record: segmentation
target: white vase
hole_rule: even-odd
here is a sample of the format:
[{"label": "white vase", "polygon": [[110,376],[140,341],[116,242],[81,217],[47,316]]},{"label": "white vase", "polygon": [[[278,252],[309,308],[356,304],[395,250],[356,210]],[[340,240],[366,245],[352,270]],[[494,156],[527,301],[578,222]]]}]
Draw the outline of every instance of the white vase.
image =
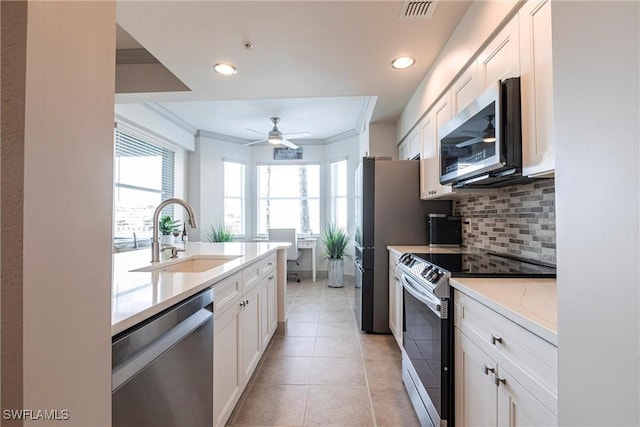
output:
[{"label": "white vase", "polygon": [[172,235],[161,235],[160,238],[160,242],[162,246],[168,246],[173,245],[174,241],[174,239]]},{"label": "white vase", "polygon": [[344,263],[343,259],[328,259],[328,286],[334,288],[344,287],[343,273],[344,271]]}]

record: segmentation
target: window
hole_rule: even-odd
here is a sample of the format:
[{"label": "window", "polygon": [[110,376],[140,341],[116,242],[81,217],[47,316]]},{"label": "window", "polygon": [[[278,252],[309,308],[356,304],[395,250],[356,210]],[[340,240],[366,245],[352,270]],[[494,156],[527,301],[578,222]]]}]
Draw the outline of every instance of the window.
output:
[{"label": "window", "polygon": [[347,178],[347,159],[330,162],[330,220],[338,226],[347,231],[347,187],[348,183]]},{"label": "window", "polygon": [[320,164],[287,164],[285,165],[257,165],[258,192],[257,209],[258,218],[257,234],[266,236],[268,228],[296,228],[299,234],[319,234],[320,220]]},{"label": "window", "polygon": [[231,228],[233,235],[244,235],[245,201],[245,165],[242,163],[224,160],[224,225]]},{"label": "window", "polygon": [[[114,237],[116,242],[134,239],[134,232],[137,239],[152,237],[153,215],[155,209],[161,201],[173,197],[174,191],[174,152],[151,144],[121,131],[115,129],[114,194]],[[173,215],[173,206],[171,205],[163,209],[163,215]]]}]

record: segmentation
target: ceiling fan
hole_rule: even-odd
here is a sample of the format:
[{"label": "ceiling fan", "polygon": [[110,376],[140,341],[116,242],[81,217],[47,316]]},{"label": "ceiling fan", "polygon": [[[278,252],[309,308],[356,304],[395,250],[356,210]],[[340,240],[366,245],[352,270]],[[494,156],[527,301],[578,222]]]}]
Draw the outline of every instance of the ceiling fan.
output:
[{"label": "ceiling fan", "polygon": [[309,132],[305,132],[289,134],[284,134],[278,129],[277,124],[281,119],[278,117],[271,117],[270,119],[273,123],[273,128],[268,134],[248,128],[246,129],[251,131],[262,135],[266,135],[266,138],[244,144],[246,146],[268,141],[269,143],[274,144],[281,144],[293,149],[299,148],[298,146],[292,142],[287,139],[290,138],[294,138],[310,136],[311,135]]},{"label": "ceiling fan", "polygon": [[456,147],[461,148],[481,142],[488,143],[492,143],[496,141],[494,124],[493,126],[494,115],[488,115],[484,117],[488,123],[486,128],[481,132],[465,131],[460,135],[468,138],[459,143],[455,144]]}]

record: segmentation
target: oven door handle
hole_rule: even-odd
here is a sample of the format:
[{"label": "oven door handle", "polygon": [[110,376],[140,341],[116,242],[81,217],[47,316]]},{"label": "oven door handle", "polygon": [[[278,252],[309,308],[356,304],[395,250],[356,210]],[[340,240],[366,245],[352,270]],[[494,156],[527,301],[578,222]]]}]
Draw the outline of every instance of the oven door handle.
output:
[{"label": "oven door handle", "polygon": [[441,301],[435,297],[431,297],[419,291],[415,285],[413,284],[413,280],[405,274],[402,274],[401,279],[403,284],[403,288],[408,292],[414,297],[424,304],[435,314],[440,318],[442,318],[441,307]]}]

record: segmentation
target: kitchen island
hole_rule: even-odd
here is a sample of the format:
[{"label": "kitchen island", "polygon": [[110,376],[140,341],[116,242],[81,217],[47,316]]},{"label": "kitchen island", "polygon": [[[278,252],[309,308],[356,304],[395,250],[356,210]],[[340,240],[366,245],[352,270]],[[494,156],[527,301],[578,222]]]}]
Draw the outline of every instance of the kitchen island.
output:
[{"label": "kitchen island", "polygon": [[229,260],[214,268],[201,272],[171,272],[155,271],[137,272],[133,270],[151,266],[151,249],[113,254],[112,304],[112,336],[132,327],[171,306],[221,281],[257,261],[277,252],[278,275],[277,282],[278,299],[277,303],[278,322],[285,322],[284,315],[286,264],[286,252],[287,243],[261,242],[244,242],[212,243],[188,242],[185,252],[180,252],[177,260],[163,261],[157,265],[169,265],[191,257],[208,256],[228,257]]}]

